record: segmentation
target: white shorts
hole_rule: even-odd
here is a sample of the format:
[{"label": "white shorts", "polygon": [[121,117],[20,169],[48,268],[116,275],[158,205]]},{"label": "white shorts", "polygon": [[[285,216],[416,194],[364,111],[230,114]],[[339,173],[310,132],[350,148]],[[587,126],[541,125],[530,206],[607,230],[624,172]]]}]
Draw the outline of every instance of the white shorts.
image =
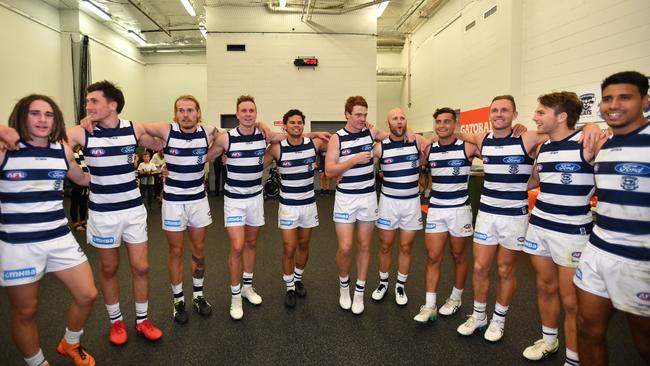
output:
[{"label": "white shorts", "polygon": [[499,244],[508,249],[513,250],[522,251],[525,240],[525,236],[528,223],[528,215],[514,216],[509,216],[492,214],[479,211],[477,216],[474,234],[474,242],[478,244],[489,245],[495,245]]},{"label": "white shorts", "polygon": [[142,243],[148,241],[147,232],[147,212],[143,204],[130,209],[118,211],[104,212],[98,212],[89,210],[87,225],[87,242],[93,246],[99,248],[118,248],[121,244],[122,240],[128,244]]},{"label": "white shorts", "polygon": [[199,228],[206,227],[212,223],[211,213],[208,201],[205,196],[203,199],[186,203],[180,202],[172,202],[163,200],[162,207],[162,229],[168,231],[184,231],[188,227]]},{"label": "white shorts", "polygon": [[57,272],[71,268],[87,261],[86,255],[70,232],[64,236],[46,241],[27,244],[11,244],[0,241],[0,282],[0,286],[12,286],[23,285],[38,282],[46,272]]},{"label": "white shorts", "polygon": [[423,225],[422,215],[420,207],[420,200],[418,196],[410,199],[397,199],[381,195],[379,202],[378,214],[378,218],[376,222],[376,227],[385,230],[393,230],[398,229],[416,231],[422,229]]},{"label": "white shorts", "polygon": [[624,312],[646,317],[650,317],[650,261],[637,261],[615,255],[595,247],[588,243],[582,253],[581,259],[574,277],[574,284],[583,290],[601,297],[610,299],[614,308]]},{"label": "white shorts", "polygon": [[576,235],[557,232],[539,227],[535,225],[529,225],[526,233],[526,237],[523,251],[528,254],[551,257],[554,263],[560,266],[571,268],[576,268],[581,257],[582,252],[589,239],[589,235]]},{"label": "white shorts", "polygon": [[454,208],[435,208],[429,207],[426,220],[425,233],[436,233],[449,232],[451,236],[458,237],[465,237],[472,236],[473,232],[472,223],[472,212],[469,206]]},{"label": "white shorts", "polygon": [[335,196],[335,200],[333,212],[333,221],[336,223],[355,223],[356,221],[373,222],[378,219],[377,197],[375,192],[373,192],[362,194],[348,194],[337,191]]},{"label": "white shorts", "polygon": [[244,226],[244,225],[257,227],[265,225],[264,212],[264,201],[263,196],[261,193],[256,196],[248,198],[240,199],[231,198],[226,196],[224,198],[224,217],[225,227],[240,226]]},{"label": "white shorts", "polygon": [[313,203],[299,206],[279,204],[278,213],[278,227],[281,229],[294,229],[299,227],[304,228],[311,228],[319,226],[319,218],[316,203]]}]

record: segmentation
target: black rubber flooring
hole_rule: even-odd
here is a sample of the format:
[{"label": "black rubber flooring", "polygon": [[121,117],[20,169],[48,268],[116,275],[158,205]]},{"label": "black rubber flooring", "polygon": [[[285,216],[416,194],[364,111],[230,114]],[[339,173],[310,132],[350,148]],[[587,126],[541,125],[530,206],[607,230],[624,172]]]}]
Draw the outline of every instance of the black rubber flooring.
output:
[{"label": "black rubber flooring", "polygon": [[[392,293],[395,277],[396,247],[391,274],[391,290],[381,303],[371,301],[370,293],[378,284],[376,263],[377,241],[376,237],[367,285],[365,311],[360,317],[340,309],[338,303],[338,280],[335,262],[337,244],[332,219],[333,196],[317,198],[321,221],[312,238],[310,259],[303,280],[308,293],[292,311],[284,308],[284,289],[280,264],[282,245],[277,226],[277,201],[268,201],[265,206],[267,222],[260,234],[254,285],[263,298],[263,304],[254,307],[244,302],[244,319],[235,323],[229,316],[230,294],[227,267],[228,244],[223,226],[223,198],[210,197],[214,223],[210,226],[206,247],[206,270],[205,294],[213,306],[213,315],[205,320],[191,311],[189,323],[181,327],[172,321],[172,299],[166,266],[167,245],[160,227],[160,208],[155,208],[149,212],[150,286],[149,317],[166,333],[160,341],[152,343],[137,335],[133,328],[135,318],[126,253],[122,251],[123,264],[120,269],[122,310],[129,330],[129,342],[119,347],[110,345],[107,338],[109,325],[101,293],[94,306],[94,310],[81,342],[97,360],[99,365],[208,365],[236,364],[257,365],[324,364],[363,364],[507,365],[530,364],[521,355],[524,348],[540,337],[541,329],[536,305],[534,274],[527,258],[522,253],[518,268],[518,286],[508,317],[505,336],[500,343],[490,344],[479,334],[464,338],[454,331],[472,310],[471,272],[463,298],[464,303],[459,313],[422,326],[411,320],[424,302],[424,263],[423,232],[418,234],[413,252],[412,268],[406,288],[410,303],[403,307],[396,305]],[[52,365],[65,365],[71,363],[54,351],[64,331],[66,311],[70,298],[63,286],[51,275],[41,281],[38,321],[42,349]],[[611,364],[630,366],[643,364],[634,348],[624,316],[618,313],[612,320],[608,335]],[[11,341],[9,330],[9,306],[5,291],[0,291],[0,365],[22,365],[23,359]],[[438,307],[448,295],[452,285],[452,260],[447,252],[443,262]],[[564,347],[561,330],[561,349],[556,355],[536,364],[543,365],[563,365]],[[184,284],[186,298],[191,298],[191,278],[189,270],[189,255],[186,249]],[[95,272],[97,268],[97,255],[92,247],[82,244]],[[494,270],[487,312],[494,310]],[[79,243],[85,243],[85,234],[76,234]]]}]

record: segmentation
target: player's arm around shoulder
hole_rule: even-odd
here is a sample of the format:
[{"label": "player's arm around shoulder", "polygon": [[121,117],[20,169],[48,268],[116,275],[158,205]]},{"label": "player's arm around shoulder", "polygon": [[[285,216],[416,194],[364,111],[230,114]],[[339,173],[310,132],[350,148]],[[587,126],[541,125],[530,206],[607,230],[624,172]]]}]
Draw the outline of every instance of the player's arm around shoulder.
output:
[{"label": "player's arm around shoulder", "polygon": [[274,160],[279,163],[280,157],[280,144],[278,143],[272,143],[274,144],[269,145],[265,153],[264,158],[263,168],[265,169],[269,167],[272,163]]},{"label": "player's arm around shoulder", "polygon": [[67,176],[71,181],[80,186],[89,186],[90,182],[90,174],[83,172],[82,168],[77,164],[72,148],[66,143],[61,144],[63,145],[65,156],[68,163],[69,168],[67,174]]}]

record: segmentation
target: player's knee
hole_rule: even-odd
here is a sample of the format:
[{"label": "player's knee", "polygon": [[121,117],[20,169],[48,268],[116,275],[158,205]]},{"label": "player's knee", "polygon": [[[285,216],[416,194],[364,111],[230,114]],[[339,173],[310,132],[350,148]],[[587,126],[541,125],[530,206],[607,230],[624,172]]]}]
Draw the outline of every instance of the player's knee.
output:
[{"label": "player's knee", "polygon": [[180,258],[182,258],[183,254],[183,250],[182,246],[169,246],[169,251],[168,249],[169,256],[177,259]]},{"label": "player's knee", "polygon": [[544,295],[554,295],[557,293],[558,287],[557,283],[546,281],[538,277],[536,283],[537,288],[538,292]]},{"label": "player's knee", "polygon": [[22,303],[17,307],[12,305],[12,316],[19,321],[23,323],[28,323],[35,322],[36,313],[37,309],[37,299],[35,298],[31,301]]},{"label": "player's knee", "polygon": [[401,255],[402,254],[410,254],[411,252],[412,244],[410,243],[400,243],[400,247],[399,247]]},{"label": "player's knee", "polygon": [[456,265],[463,263],[465,263],[467,260],[466,256],[464,251],[460,252],[458,252],[452,251],[452,257]]},{"label": "player's knee", "polygon": [[596,321],[592,320],[589,316],[582,312],[579,307],[576,320],[577,330],[579,337],[584,338],[592,338],[601,339],[605,337],[607,326],[603,326]]},{"label": "player's knee", "polygon": [[475,275],[481,277],[486,277],[488,276],[489,266],[481,262],[477,261],[474,262],[473,270]]},{"label": "player's knee", "polygon": [[501,264],[499,265],[498,266],[498,274],[500,278],[507,279],[513,277],[515,272],[514,266],[510,264]]},{"label": "player's knee", "polygon": [[139,263],[132,263],[131,268],[133,275],[139,277],[143,277],[148,276],[149,268],[149,264],[145,261],[143,261]]},{"label": "player's knee", "polygon": [[119,268],[119,263],[102,263],[100,267],[100,271],[101,275],[105,278],[111,278],[116,276]]},{"label": "player's knee", "polygon": [[75,297],[75,302],[80,306],[84,307],[91,306],[94,302],[98,296],[98,292],[97,288],[93,285],[86,289]]}]

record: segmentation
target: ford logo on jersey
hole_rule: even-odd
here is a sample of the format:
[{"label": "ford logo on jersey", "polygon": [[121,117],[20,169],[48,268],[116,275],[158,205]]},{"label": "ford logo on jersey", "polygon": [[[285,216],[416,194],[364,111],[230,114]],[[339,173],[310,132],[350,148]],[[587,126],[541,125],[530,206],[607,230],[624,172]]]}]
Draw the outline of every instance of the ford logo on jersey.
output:
[{"label": "ford logo on jersey", "polygon": [[555,165],[555,169],[556,171],[565,172],[576,172],[580,170],[581,170],[581,168],[579,164],[573,163],[559,163]]},{"label": "ford logo on jersey", "polygon": [[410,155],[406,156],[406,160],[409,161],[414,161],[419,159],[419,157],[420,156],[412,154],[414,155]]},{"label": "ford logo on jersey", "polygon": [[650,301],[650,292],[640,292],[635,295],[640,299],[644,301]]},{"label": "ford logo on jersey", "polygon": [[206,149],[204,148],[199,148],[192,150],[192,154],[195,155],[204,155],[206,153]]},{"label": "ford logo on jersey", "polygon": [[458,167],[463,165],[463,160],[458,159],[456,160],[452,160],[448,161],[448,165],[454,167]]},{"label": "ford logo on jersey", "polygon": [[180,153],[181,152],[177,149],[175,148],[171,148],[169,149],[168,150],[168,154],[173,155],[179,155]]},{"label": "ford logo on jersey", "polygon": [[373,148],[372,147],[371,145],[363,145],[361,148],[361,150],[365,151],[369,151]]},{"label": "ford logo on jersey", "polygon": [[304,162],[302,163],[306,164],[310,164],[315,162],[315,159],[313,158],[308,158],[302,161]]},{"label": "ford logo on jersey", "polygon": [[48,177],[52,178],[53,179],[60,180],[64,178],[66,174],[66,172],[61,170],[56,170],[48,172]]},{"label": "ford logo on jersey", "polygon": [[508,156],[503,158],[503,162],[507,164],[516,164],[523,163],[524,161],[524,157],[520,156]]},{"label": "ford logo on jersey", "polygon": [[615,166],[615,170],[619,173],[627,175],[645,175],[650,174],[650,167],[639,163],[620,163]]},{"label": "ford logo on jersey", "polygon": [[131,154],[135,152],[135,146],[125,146],[121,148],[121,152],[127,154]]},{"label": "ford logo on jersey", "polygon": [[106,154],[105,150],[101,148],[92,148],[91,150],[90,148],[89,154],[92,156],[102,156]]},{"label": "ford logo on jersey", "polygon": [[27,177],[27,173],[23,171],[19,171],[13,170],[15,171],[9,171],[5,172],[5,176],[7,179],[15,181],[24,179]]},{"label": "ford logo on jersey", "polygon": [[265,149],[259,149],[254,152],[255,157],[256,156],[261,156],[265,154]]}]

